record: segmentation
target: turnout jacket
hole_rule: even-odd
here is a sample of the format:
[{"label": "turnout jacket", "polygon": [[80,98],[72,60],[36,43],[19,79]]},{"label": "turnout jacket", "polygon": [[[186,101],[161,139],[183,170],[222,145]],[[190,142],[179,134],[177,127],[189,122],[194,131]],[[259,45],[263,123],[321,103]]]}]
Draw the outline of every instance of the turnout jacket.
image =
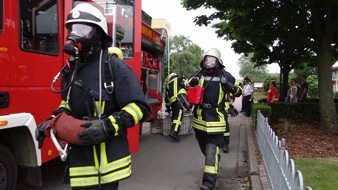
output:
[{"label": "turnout jacket", "polygon": [[226,127],[227,113],[225,109],[227,99],[226,94],[229,93],[228,90],[224,84],[225,80],[231,83],[235,86],[236,92],[232,93],[234,97],[239,97],[242,93],[242,89],[240,86],[238,81],[228,72],[220,68],[219,69],[209,74],[203,70],[196,72],[189,78],[196,77],[200,78],[198,86],[204,87],[203,96],[203,104],[195,106],[197,107],[194,110],[194,117],[192,127],[196,130],[203,133],[210,134],[222,134],[226,131]]},{"label": "turnout jacket", "polygon": [[[127,128],[133,126],[149,117],[151,112],[141,88],[140,83],[133,70],[122,60],[113,55],[112,61],[108,63],[108,53],[105,49],[102,58],[102,85],[99,81],[99,57],[87,61],[83,63],[79,63],[76,75],[70,88],[62,93],[62,101],[59,108],[66,108],[76,119],[90,120],[97,119],[98,113],[97,114],[100,92],[99,85],[102,86],[101,96],[102,96],[102,118],[112,117],[112,113],[123,111],[128,115],[124,126],[118,126],[119,133],[117,133],[110,139],[99,144],[85,146],[77,145],[70,145],[69,154],[69,175],[72,188],[95,186],[119,181],[128,177],[131,175],[131,157],[127,137]],[[75,69],[69,68],[62,72],[63,79],[62,82],[62,88],[71,83],[71,79]],[[103,83],[106,78],[111,78],[114,84],[114,88],[112,93],[107,92]],[[111,64],[112,75],[107,69],[106,64]]]},{"label": "turnout jacket", "polygon": [[169,81],[168,80],[168,84],[166,86],[166,94],[165,98],[166,106],[170,106],[173,102],[177,101],[177,98],[178,94],[186,94],[185,86],[185,82],[183,78],[184,77],[176,77]]}]

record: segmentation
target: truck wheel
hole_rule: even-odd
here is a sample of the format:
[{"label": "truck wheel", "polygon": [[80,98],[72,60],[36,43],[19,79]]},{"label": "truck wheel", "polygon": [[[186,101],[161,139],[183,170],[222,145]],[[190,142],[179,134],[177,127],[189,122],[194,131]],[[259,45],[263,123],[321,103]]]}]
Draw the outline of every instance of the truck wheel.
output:
[{"label": "truck wheel", "polygon": [[3,190],[12,190],[16,188],[17,176],[17,166],[15,158],[10,150],[6,147],[2,145],[0,145],[0,189]]}]

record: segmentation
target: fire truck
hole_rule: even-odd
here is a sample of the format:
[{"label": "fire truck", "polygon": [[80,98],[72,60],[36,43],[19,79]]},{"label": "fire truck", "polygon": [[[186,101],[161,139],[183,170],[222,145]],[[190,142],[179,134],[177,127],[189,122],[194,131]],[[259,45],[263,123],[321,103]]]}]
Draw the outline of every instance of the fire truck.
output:
[{"label": "fire truck", "polygon": [[[51,91],[51,83],[56,75],[64,65],[68,57],[62,50],[67,34],[64,24],[68,14],[74,6],[85,1],[67,0],[0,0],[0,140],[0,189],[15,189],[15,185],[19,180],[19,183],[42,186],[41,165],[60,156],[50,137],[46,139],[42,148],[38,150],[38,145],[35,139],[35,130],[38,124],[50,117],[52,111],[57,109],[61,101],[61,95]],[[125,0],[86,0],[99,7],[106,16],[110,33],[113,38],[113,46],[120,48],[123,52],[125,62],[131,67],[139,78],[142,87],[152,111],[152,115],[147,119],[152,122],[161,106],[162,96],[163,67],[165,43],[162,34],[150,27],[151,17],[142,11],[141,1]],[[128,130],[128,138],[131,152],[137,152],[139,147],[140,123]],[[59,83],[53,88],[60,89]]]}]

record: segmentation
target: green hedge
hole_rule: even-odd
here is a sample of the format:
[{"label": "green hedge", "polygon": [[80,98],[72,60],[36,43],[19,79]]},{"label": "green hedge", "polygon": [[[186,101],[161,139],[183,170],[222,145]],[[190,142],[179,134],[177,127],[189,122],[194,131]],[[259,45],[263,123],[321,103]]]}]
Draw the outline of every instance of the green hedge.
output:
[{"label": "green hedge", "polygon": [[277,102],[275,103],[257,103],[253,104],[252,124],[256,127],[257,110],[261,110],[261,112],[264,116],[268,118],[270,124],[280,123],[286,120],[291,123],[295,123],[295,124],[299,123],[318,124],[320,119],[319,116],[319,107],[318,103],[311,102],[299,103],[291,103]]}]

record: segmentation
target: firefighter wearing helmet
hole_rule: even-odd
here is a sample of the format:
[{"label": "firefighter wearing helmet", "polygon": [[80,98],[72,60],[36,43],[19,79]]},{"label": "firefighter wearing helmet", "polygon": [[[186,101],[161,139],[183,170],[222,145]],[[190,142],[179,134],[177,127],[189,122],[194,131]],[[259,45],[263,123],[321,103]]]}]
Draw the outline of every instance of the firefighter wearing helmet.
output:
[{"label": "firefighter wearing helmet", "polygon": [[172,121],[171,128],[169,135],[172,138],[176,141],[179,141],[180,139],[178,135],[180,131],[182,124],[183,114],[184,110],[189,110],[190,106],[186,104],[186,96],[185,81],[183,77],[177,77],[179,76],[175,73],[171,73],[168,78],[168,82],[166,86],[165,100],[167,111],[172,113],[171,120]]},{"label": "firefighter wearing helmet", "polygon": [[65,25],[69,31],[64,49],[65,53],[69,54],[69,61],[62,70],[62,88],[61,93],[62,101],[58,109],[52,113],[52,117],[39,125],[36,131],[36,138],[41,149],[45,136],[50,136],[48,131],[52,130],[59,139],[69,142],[69,149],[68,153],[70,185],[72,189],[102,189],[117,190],[119,181],[131,176],[131,156],[129,150],[127,136],[127,128],[134,126],[149,117],[151,112],[141,88],[138,78],[133,71],[120,57],[123,53],[114,48],[108,51],[112,41],[108,34],[106,18],[97,8],[89,3],[82,2],[76,5],[69,14]]},{"label": "firefighter wearing helmet", "polygon": [[[239,83],[229,72],[225,71],[223,62],[221,58],[221,54],[217,48],[211,48],[206,53],[200,65],[201,69],[192,74],[189,78],[188,95],[188,100],[192,100],[197,99],[202,101],[194,102],[190,102],[195,104],[193,124],[192,124],[200,149],[205,156],[205,165],[202,183],[201,190],[211,190],[215,188],[219,165],[220,158],[219,149],[223,147],[224,136],[223,136],[226,131],[227,115],[228,115],[225,109],[227,98],[226,94],[231,93],[233,96],[238,97],[242,94],[242,89],[239,85]],[[202,88],[202,93],[193,93],[197,87]],[[192,96],[202,96],[200,97],[190,97]]]}]

